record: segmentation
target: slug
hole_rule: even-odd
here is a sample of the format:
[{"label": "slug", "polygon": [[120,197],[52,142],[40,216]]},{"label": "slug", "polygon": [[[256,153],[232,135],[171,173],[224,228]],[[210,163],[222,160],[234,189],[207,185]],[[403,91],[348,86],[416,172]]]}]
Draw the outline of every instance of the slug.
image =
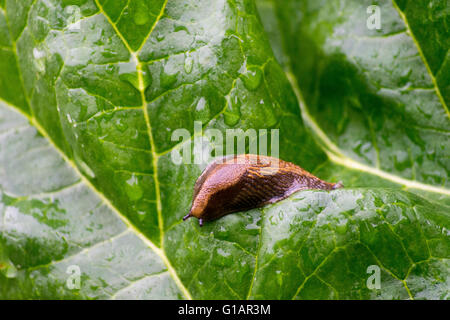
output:
[{"label": "slug", "polygon": [[273,157],[257,155],[246,154],[227,156],[217,160],[208,165],[196,182],[194,188],[193,201],[189,214],[185,216],[183,220],[193,217],[198,218],[201,227],[205,221],[212,221],[231,213],[258,208],[284,199],[297,191],[307,189],[314,189],[331,190],[343,187],[342,182],[330,183],[323,181],[296,165]]}]

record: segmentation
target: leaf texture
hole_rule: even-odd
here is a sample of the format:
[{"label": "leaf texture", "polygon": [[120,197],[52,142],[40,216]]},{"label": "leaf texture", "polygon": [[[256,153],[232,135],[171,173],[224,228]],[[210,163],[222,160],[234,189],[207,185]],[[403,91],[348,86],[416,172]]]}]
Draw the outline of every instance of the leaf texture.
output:
[{"label": "leaf texture", "polygon": [[[336,11],[331,2],[319,10],[313,2],[287,1],[285,7],[271,2],[258,2],[265,28],[289,14],[311,13],[308,19],[282,19],[272,31],[264,31],[254,1],[108,0],[0,0],[0,297],[4,299],[321,299],[448,299],[449,218],[448,163],[448,87],[445,33],[442,28],[446,10],[433,8],[436,19],[426,27],[440,39],[439,46],[429,47],[429,35],[421,33],[419,9],[405,1],[383,6],[391,20],[389,33],[370,35],[353,34],[355,9],[348,0],[340,2],[345,10]],[[229,215],[200,229],[194,221],[182,223],[181,219],[189,210],[194,184],[206,164],[174,164],[170,156],[184,146],[170,137],[175,129],[187,128],[193,143],[205,137],[194,130],[194,121],[199,121],[204,129],[242,129],[280,129],[280,158],[296,163],[323,179],[335,182],[342,179],[347,189],[330,191],[303,191],[265,208]],[[381,271],[381,290],[371,290],[366,286],[369,265],[378,265]],[[80,288],[72,288],[68,285],[74,265],[81,271]],[[333,24],[319,19],[329,11],[342,13]],[[282,29],[283,43],[269,42],[268,38]],[[368,53],[370,46],[381,48],[387,52],[375,57]],[[296,46],[316,41],[307,51]],[[359,45],[366,50],[353,50]]]}]

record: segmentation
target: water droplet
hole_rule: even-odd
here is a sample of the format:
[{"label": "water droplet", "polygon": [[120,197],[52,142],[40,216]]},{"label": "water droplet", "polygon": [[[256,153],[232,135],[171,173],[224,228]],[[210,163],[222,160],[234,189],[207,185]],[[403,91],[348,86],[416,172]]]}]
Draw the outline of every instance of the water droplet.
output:
[{"label": "water droplet", "polygon": [[278,119],[276,115],[272,106],[268,105],[265,109],[264,112],[264,116],[265,122],[268,127],[271,127],[277,124]]},{"label": "water droplet", "polygon": [[342,223],[344,224],[340,224],[336,226],[336,232],[339,234],[345,234],[347,231],[347,223]]},{"label": "water droplet", "polygon": [[413,71],[414,70],[410,67],[407,68],[401,72],[400,79],[399,77],[400,86],[406,86],[408,82],[409,81]]},{"label": "water droplet", "polygon": [[229,266],[234,263],[234,260],[232,254],[231,256],[231,252],[228,252],[221,248],[218,248],[217,251],[217,258],[212,260],[214,260],[214,262],[213,263],[218,266],[225,267]]},{"label": "water droplet", "polygon": [[119,75],[119,79],[130,84],[135,88],[138,90],[139,90],[139,82],[137,77],[136,74],[121,74],[123,75]]},{"label": "water droplet", "polygon": [[124,132],[128,129],[128,124],[123,119],[119,118],[120,119],[116,119],[115,123],[115,127],[121,132],[123,133]]},{"label": "water droplet", "polygon": [[128,196],[128,198],[132,201],[136,201],[142,198],[143,194],[142,188],[140,187],[138,178],[133,174],[130,179],[126,181],[125,190]]},{"label": "water droplet", "polygon": [[230,256],[231,253],[228,253],[223,250],[224,249],[219,248],[217,251],[219,255],[224,256],[222,257],[226,257]]},{"label": "water droplet", "polygon": [[35,59],[40,59],[44,57],[45,57],[45,51],[42,51],[36,48],[34,48],[33,51],[33,55]]},{"label": "water droplet", "polygon": [[226,125],[231,127],[236,125],[239,121],[240,119],[240,115],[235,113],[228,112],[224,112],[224,120]]},{"label": "water droplet", "polygon": [[204,97],[202,97],[198,102],[196,107],[196,111],[200,111],[204,109],[206,104],[206,101]]},{"label": "water droplet", "polygon": [[150,19],[149,14],[148,15],[149,10],[145,4],[141,2],[139,2],[139,3],[134,14],[134,21],[136,25],[142,25],[146,24],[149,20]]},{"label": "water droplet", "polygon": [[406,169],[411,167],[411,163],[410,158],[408,152],[401,150],[399,150],[394,153],[394,165],[397,170],[402,171]]},{"label": "water droplet", "polygon": [[178,25],[174,27],[174,32],[184,31],[189,34],[189,31],[186,26],[182,25]]},{"label": "water droplet", "polygon": [[82,121],[86,118],[88,111],[88,106],[85,104],[81,104],[80,107],[80,111],[78,117]]},{"label": "water droplet", "polygon": [[105,58],[113,58],[117,56],[117,52],[113,50],[105,49],[104,48],[102,52],[101,50],[101,55]]},{"label": "water droplet", "polygon": [[228,107],[224,113],[224,120],[225,124],[231,127],[234,126],[240,121],[241,117],[240,106],[241,108],[241,102],[238,96],[236,94],[234,97],[228,98]]},{"label": "water droplet", "polygon": [[45,60],[46,52],[43,50],[39,50],[38,48],[34,48],[33,50],[34,64],[38,72],[43,73],[44,73],[46,68],[45,64]]},{"label": "water droplet", "polygon": [[158,42],[160,42],[164,40],[165,39],[165,35],[162,33],[157,33],[156,38]]},{"label": "water droplet", "polygon": [[152,84],[152,80],[153,80],[150,72],[147,71],[149,70],[143,69],[142,71],[143,83],[145,90]]},{"label": "water droplet", "polygon": [[17,268],[8,260],[9,261],[0,261],[0,273],[4,275],[7,278],[14,278],[17,276],[18,272]]},{"label": "water droplet", "polygon": [[193,68],[193,57],[188,54],[187,54],[185,58],[184,65],[184,69],[187,74],[191,73]]},{"label": "water droplet", "polygon": [[136,71],[136,62],[134,61],[130,61],[130,62],[118,64],[118,69],[119,79],[130,84],[138,90],[139,90],[139,82],[138,75]]},{"label": "water droplet", "polygon": [[255,218],[254,218],[251,224],[246,225],[245,229],[248,230],[255,230],[259,229],[258,222],[259,222],[261,218],[259,216]]},{"label": "water droplet", "polygon": [[173,85],[177,82],[177,78],[179,73],[179,71],[173,74],[171,74],[165,71],[166,70],[161,70],[160,77],[160,84],[162,88],[168,89],[172,88]]},{"label": "water droplet", "polygon": [[258,68],[254,67],[247,69],[247,72],[242,75],[242,79],[246,88],[249,90],[254,90],[258,88],[261,82],[262,78],[262,71]]},{"label": "water droplet", "polygon": [[91,168],[83,161],[79,155],[75,152],[74,155],[74,160],[77,165],[78,168],[85,174],[92,179],[94,179],[96,175],[95,174]]}]

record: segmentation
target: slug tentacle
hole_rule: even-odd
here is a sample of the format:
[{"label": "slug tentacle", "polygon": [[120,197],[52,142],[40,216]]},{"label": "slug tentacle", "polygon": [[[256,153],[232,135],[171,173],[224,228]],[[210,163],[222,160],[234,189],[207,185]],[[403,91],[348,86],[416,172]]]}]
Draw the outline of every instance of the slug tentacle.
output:
[{"label": "slug tentacle", "polygon": [[196,182],[194,189],[193,203],[190,212],[182,219],[185,220],[193,216],[199,219],[200,227],[204,221],[212,221],[230,213],[249,210],[282,200],[299,190],[312,189],[332,190],[343,187],[342,182],[330,183],[323,181],[296,165],[273,157],[246,154],[248,155],[228,156],[213,162],[206,168]]},{"label": "slug tentacle", "polygon": [[344,182],[341,181],[337,182],[335,185],[334,183],[333,189],[343,188],[341,187],[343,187],[343,183]]}]

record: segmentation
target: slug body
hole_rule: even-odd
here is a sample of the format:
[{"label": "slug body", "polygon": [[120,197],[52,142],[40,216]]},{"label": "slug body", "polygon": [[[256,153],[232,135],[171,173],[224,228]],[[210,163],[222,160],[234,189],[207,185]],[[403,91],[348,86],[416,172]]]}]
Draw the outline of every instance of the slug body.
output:
[{"label": "slug body", "polygon": [[204,221],[211,221],[228,214],[260,207],[282,200],[299,190],[310,189],[332,190],[342,187],[341,183],[330,183],[323,181],[296,165],[273,157],[247,154],[228,156],[217,160],[208,165],[196,182],[194,189],[193,202],[189,214],[185,216],[183,220],[193,217],[199,218],[200,227]]}]

